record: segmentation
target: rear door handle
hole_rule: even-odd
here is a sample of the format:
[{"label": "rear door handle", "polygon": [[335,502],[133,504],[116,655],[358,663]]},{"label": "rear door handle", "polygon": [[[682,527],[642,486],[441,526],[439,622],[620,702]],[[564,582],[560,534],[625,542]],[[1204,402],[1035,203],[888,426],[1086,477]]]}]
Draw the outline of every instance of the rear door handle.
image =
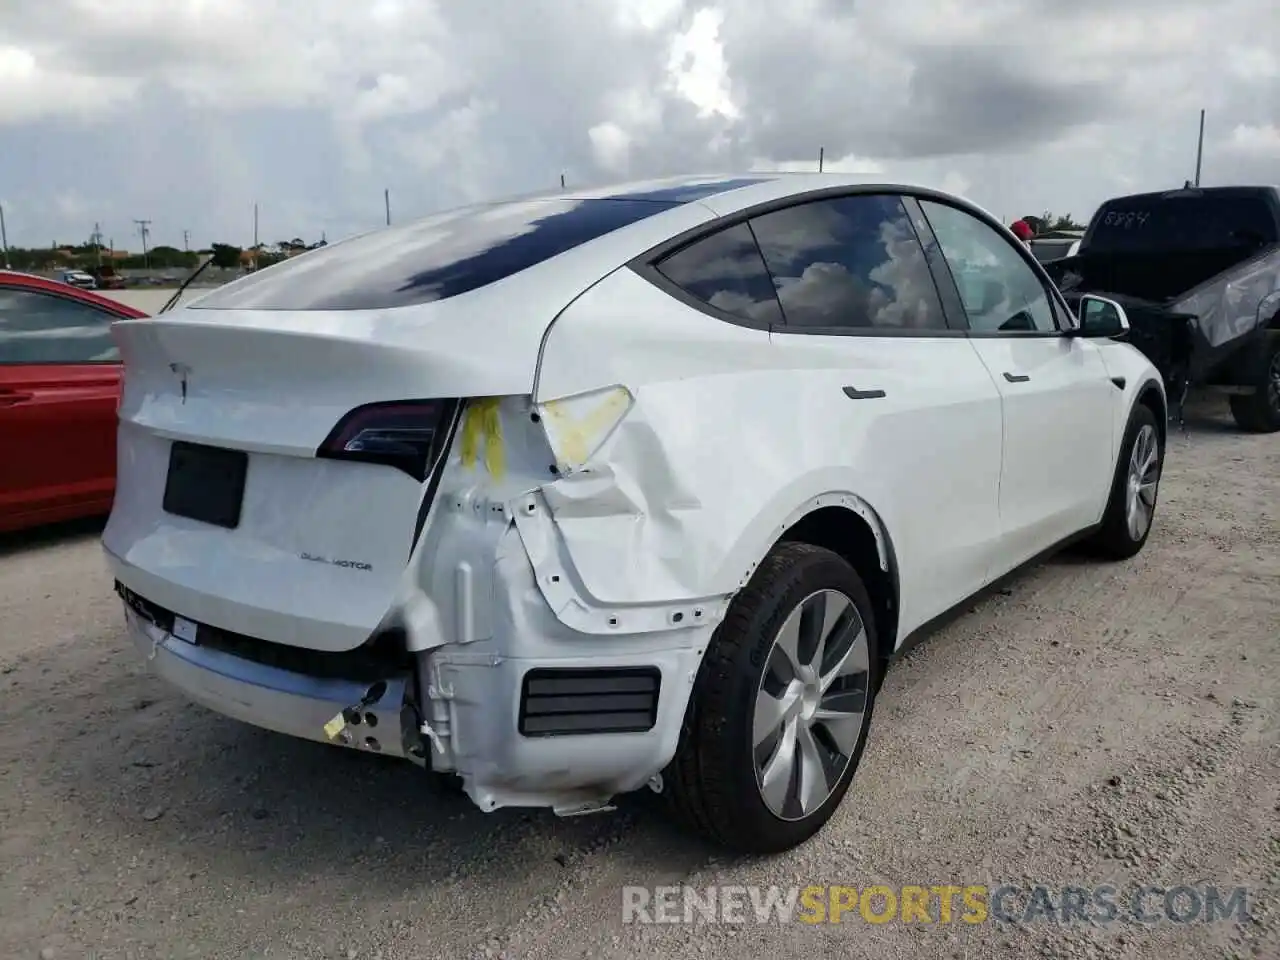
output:
[{"label": "rear door handle", "polygon": [[1013,383],[1028,382],[1031,378],[1027,375],[1012,374],[1004,371],[1003,376],[1008,382]]},{"label": "rear door handle", "polygon": [[883,389],[864,390],[860,390],[850,386],[846,386],[842,388],[844,393],[849,399],[870,399],[883,398],[887,395]]}]

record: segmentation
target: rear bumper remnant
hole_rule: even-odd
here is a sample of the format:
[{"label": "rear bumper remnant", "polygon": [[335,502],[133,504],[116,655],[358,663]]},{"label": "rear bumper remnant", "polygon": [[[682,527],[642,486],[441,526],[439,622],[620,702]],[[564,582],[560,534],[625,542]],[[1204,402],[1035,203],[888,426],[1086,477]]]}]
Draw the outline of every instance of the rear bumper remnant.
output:
[{"label": "rear bumper remnant", "polygon": [[[220,650],[190,644],[145,619],[126,604],[125,612],[130,638],[149,661],[152,669],[194,701],[218,713],[269,730],[309,740],[404,757],[408,756],[402,732],[402,716],[410,677],[395,677],[373,684],[340,679],[318,678],[254,662]],[[336,738],[329,738],[324,731],[330,720],[346,711],[348,722]]]}]

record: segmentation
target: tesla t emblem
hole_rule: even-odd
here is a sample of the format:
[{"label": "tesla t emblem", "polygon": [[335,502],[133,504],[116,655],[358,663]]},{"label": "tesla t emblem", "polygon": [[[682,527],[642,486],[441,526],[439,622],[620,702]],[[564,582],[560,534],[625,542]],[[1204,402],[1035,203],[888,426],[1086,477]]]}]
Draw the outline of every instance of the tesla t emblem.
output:
[{"label": "tesla t emblem", "polygon": [[181,400],[184,405],[187,398],[188,377],[191,371],[190,367],[183,363],[170,363],[170,369],[180,378]]}]

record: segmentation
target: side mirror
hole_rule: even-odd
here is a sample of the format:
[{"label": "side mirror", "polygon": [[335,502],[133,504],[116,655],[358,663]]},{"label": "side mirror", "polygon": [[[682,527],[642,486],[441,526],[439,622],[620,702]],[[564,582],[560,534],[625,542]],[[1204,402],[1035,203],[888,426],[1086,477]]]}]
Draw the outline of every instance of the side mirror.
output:
[{"label": "side mirror", "polygon": [[1128,317],[1123,307],[1116,301],[1094,295],[1088,294],[1081,297],[1078,306],[1078,322],[1077,335],[1090,338],[1117,337],[1127,332],[1130,328]]}]

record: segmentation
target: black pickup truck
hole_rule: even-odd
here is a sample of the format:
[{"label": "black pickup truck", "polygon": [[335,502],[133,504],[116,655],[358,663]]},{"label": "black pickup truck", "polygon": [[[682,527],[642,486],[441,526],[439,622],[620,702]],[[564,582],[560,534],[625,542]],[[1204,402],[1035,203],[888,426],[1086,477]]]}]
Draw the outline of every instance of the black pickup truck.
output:
[{"label": "black pickup truck", "polygon": [[1130,321],[1129,341],[1151,359],[1164,376],[1174,416],[1179,416],[1189,387],[1207,387],[1227,392],[1233,416],[1243,430],[1268,433],[1280,431],[1280,188],[1234,186],[1182,189],[1109,199],[1094,214],[1075,255],[1044,264],[1073,308],[1081,295],[1092,292],[1116,300],[1124,307]]}]

